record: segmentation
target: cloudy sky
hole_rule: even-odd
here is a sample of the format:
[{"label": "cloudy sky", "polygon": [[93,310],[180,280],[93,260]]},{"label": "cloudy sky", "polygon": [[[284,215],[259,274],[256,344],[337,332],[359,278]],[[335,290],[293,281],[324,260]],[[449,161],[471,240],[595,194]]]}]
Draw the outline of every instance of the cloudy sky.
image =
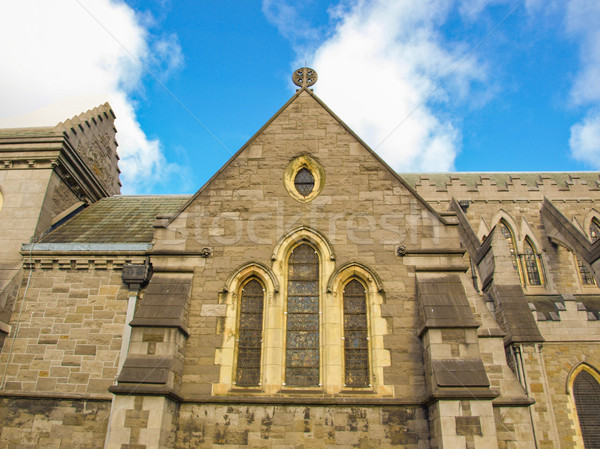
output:
[{"label": "cloudy sky", "polygon": [[291,71],[306,64],[319,72],[315,92],[397,171],[547,171],[600,170],[600,3],[596,0],[312,0],[214,1],[143,0],[22,0],[1,4],[0,29],[2,68],[0,72],[0,127],[51,125],[109,100],[116,114],[124,193],[193,193],[283,105],[296,89],[291,82]]}]

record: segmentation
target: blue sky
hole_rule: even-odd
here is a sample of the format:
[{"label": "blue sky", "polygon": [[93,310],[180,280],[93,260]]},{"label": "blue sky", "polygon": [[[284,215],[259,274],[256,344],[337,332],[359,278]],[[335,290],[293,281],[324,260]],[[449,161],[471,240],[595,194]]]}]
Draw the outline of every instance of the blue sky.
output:
[{"label": "blue sky", "polygon": [[295,92],[290,73],[306,62],[320,74],[314,91],[397,171],[568,171],[600,169],[600,3],[596,0],[396,0],[286,1],[68,0],[25,0],[5,4],[0,19],[0,39],[11,44],[2,49],[4,71],[0,75],[0,127],[50,125],[109,100],[116,114],[124,193],[192,193],[202,186]]}]

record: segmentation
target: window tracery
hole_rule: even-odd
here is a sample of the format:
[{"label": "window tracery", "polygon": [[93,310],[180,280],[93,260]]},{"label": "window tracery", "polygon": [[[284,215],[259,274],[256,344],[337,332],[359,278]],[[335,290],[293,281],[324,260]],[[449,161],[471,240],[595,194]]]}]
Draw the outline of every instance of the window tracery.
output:
[{"label": "window tracery", "polygon": [[539,257],[530,241],[526,238],[524,246],[524,261],[525,269],[527,277],[527,281],[529,285],[536,286],[542,285],[541,277],[540,272],[540,262]]}]

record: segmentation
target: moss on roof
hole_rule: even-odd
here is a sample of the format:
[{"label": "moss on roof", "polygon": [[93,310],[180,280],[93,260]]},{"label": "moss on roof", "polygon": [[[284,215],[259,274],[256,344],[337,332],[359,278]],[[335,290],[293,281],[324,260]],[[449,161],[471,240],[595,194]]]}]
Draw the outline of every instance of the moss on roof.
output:
[{"label": "moss on roof", "polygon": [[154,234],[153,224],[157,215],[169,215],[178,211],[190,197],[189,195],[133,196],[123,196],[119,195],[103,199],[85,209],[65,223],[45,236],[41,241],[45,243],[142,243],[151,242]]},{"label": "moss on roof", "polygon": [[434,185],[439,189],[444,189],[446,185],[451,184],[451,178],[457,178],[468,187],[472,188],[481,183],[482,177],[488,178],[499,187],[504,187],[508,184],[513,184],[513,179],[518,178],[520,182],[524,182],[530,187],[535,187],[542,183],[542,179],[549,179],[555,182],[559,187],[566,187],[573,184],[573,179],[580,179],[593,188],[597,188],[600,183],[600,172],[502,172],[491,172],[487,173],[483,172],[472,173],[462,172],[464,173],[457,172],[453,173],[400,173],[399,175],[405,179],[413,187],[421,183],[421,179],[428,179],[430,184]]}]

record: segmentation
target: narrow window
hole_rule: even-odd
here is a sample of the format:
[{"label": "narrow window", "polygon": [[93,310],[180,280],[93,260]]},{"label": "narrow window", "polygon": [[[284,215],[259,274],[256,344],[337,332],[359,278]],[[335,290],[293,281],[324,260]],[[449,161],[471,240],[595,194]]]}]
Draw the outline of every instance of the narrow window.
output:
[{"label": "narrow window", "polygon": [[299,194],[305,197],[309,195],[313,191],[315,182],[314,176],[312,174],[306,167],[302,167],[297,173],[294,180],[295,187]]},{"label": "narrow window", "polygon": [[577,258],[577,262],[581,281],[583,285],[595,285],[596,283],[592,272],[590,268],[579,258]]},{"label": "narrow window", "polygon": [[586,449],[596,448],[600,447],[600,386],[594,377],[589,372],[582,370],[577,375],[573,384],[573,394],[579,420],[580,428],[584,443]]},{"label": "narrow window", "polygon": [[[579,271],[581,281],[583,285],[596,285],[595,279],[591,269],[582,260],[577,257],[577,263]],[[589,229],[589,235],[593,243],[600,238],[600,225],[597,219],[593,218],[590,224]]]},{"label": "narrow window", "polygon": [[539,267],[538,262],[538,256],[535,251],[531,243],[526,239],[524,247],[525,251],[524,257],[526,273],[527,273],[527,278],[529,285],[535,285],[533,286],[541,285],[541,280]]},{"label": "narrow window", "polygon": [[600,222],[595,218],[593,218],[590,224],[589,231],[590,237],[592,241],[593,242],[594,242],[600,238]]},{"label": "narrow window", "polygon": [[236,385],[241,386],[256,386],[260,385],[260,373],[263,319],[263,313],[264,293],[262,285],[255,279],[251,279],[243,288],[241,294],[241,299],[239,323],[239,332],[237,362]]},{"label": "narrow window", "polygon": [[345,386],[356,388],[364,388],[369,386],[368,338],[367,314],[366,305],[366,295],[364,287],[358,280],[354,279],[345,285],[343,294],[344,320],[344,336]]},{"label": "narrow window", "polygon": [[287,332],[286,345],[286,361],[285,384],[289,386],[304,387],[318,386],[320,377],[319,316],[319,259],[317,253],[310,245],[303,243],[295,248],[290,256],[288,264]]},{"label": "narrow window", "polygon": [[514,236],[512,232],[504,221],[499,222],[500,229],[509,246],[510,253],[512,258],[513,268],[518,271],[518,259],[515,242]]}]

